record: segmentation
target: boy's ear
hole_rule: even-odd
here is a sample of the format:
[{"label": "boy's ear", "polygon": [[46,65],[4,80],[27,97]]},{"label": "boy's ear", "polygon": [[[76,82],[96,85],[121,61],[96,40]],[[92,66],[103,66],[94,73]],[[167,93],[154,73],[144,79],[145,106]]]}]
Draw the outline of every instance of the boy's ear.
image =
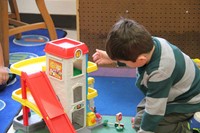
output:
[{"label": "boy's ear", "polygon": [[141,55],[137,58],[137,62],[138,61],[142,63],[146,64],[148,59],[147,58],[145,55]]}]

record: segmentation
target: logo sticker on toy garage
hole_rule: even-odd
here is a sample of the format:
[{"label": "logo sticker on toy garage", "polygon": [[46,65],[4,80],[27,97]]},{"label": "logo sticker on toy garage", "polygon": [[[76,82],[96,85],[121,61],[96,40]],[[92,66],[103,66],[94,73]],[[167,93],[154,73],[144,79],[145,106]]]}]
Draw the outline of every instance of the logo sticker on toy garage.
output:
[{"label": "logo sticker on toy garage", "polygon": [[25,52],[16,52],[14,53],[10,53],[10,63],[12,64],[17,62],[23,60],[35,57],[37,57],[39,56],[33,53]]},{"label": "logo sticker on toy garage", "polygon": [[49,75],[56,78],[60,80],[62,80],[62,63],[49,59]]}]

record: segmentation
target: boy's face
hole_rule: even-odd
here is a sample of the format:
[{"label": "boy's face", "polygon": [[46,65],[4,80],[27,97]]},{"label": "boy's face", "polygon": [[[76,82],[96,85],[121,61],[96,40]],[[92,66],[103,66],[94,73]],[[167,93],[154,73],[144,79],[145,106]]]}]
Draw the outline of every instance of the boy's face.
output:
[{"label": "boy's face", "polygon": [[139,56],[135,62],[131,61],[121,60],[117,60],[120,62],[126,64],[126,66],[130,67],[131,68],[136,68],[144,66],[147,62],[147,58],[144,56]]},{"label": "boy's face", "polygon": [[126,64],[126,66],[133,68],[136,68],[140,66],[136,63],[138,62],[127,61],[123,60],[119,60],[119,62]]}]

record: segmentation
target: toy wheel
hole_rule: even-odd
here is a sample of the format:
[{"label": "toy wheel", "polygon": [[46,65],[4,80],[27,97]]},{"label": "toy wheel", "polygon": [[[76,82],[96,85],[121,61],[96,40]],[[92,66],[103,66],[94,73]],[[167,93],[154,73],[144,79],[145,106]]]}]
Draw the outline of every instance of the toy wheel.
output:
[{"label": "toy wheel", "polygon": [[116,130],[119,132],[123,131],[124,127],[118,126],[117,125]]},{"label": "toy wheel", "polygon": [[104,120],[103,122],[103,126],[107,126],[108,124],[108,120]]}]

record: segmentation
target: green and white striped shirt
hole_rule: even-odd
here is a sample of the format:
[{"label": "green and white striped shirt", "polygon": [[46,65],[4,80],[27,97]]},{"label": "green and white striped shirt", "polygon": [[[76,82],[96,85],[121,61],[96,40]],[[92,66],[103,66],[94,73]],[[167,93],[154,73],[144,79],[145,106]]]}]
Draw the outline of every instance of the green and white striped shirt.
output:
[{"label": "green and white striped shirt", "polygon": [[200,72],[198,68],[192,59],[175,46],[171,44],[164,39],[156,37],[153,37],[155,48],[151,59],[149,63],[142,67],[138,68],[137,80],[136,84],[138,88],[140,88],[146,97],[145,112],[143,116],[141,126],[141,130],[145,132],[153,132],[158,124],[163,118],[165,114],[174,113],[172,112],[181,113],[186,113],[195,112],[200,110]]}]

